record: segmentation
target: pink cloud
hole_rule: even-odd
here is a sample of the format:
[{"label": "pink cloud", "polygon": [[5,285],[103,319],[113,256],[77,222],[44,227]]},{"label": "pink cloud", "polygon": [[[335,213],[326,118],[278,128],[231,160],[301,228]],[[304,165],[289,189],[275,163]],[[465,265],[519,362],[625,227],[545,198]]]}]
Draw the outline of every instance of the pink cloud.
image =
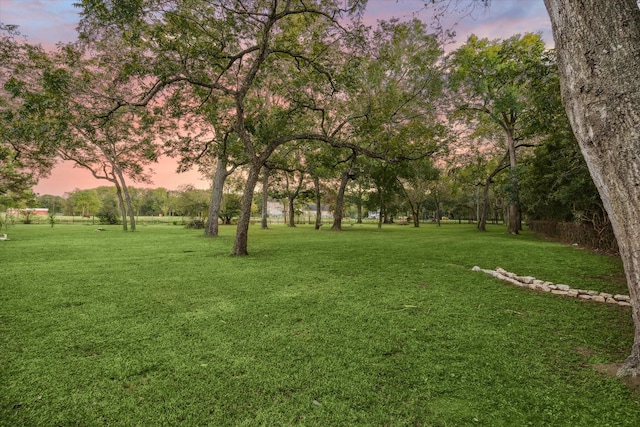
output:
[{"label": "pink cloud", "polygon": [[[112,185],[108,181],[95,179],[87,169],[75,167],[73,162],[63,161],[56,165],[49,178],[43,179],[33,188],[35,192],[40,195],[48,194],[61,196],[76,189],[86,189]],[[177,163],[171,158],[162,157],[154,167],[153,182],[149,184],[141,184],[129,180],[128,185],[141,188],[155,188],[162,187],[170,190],[174,190],[183,185],[192,185],[197,188],[206,189],[211,185],[208,178],[194,170],[183,173],[175,173]]]}]

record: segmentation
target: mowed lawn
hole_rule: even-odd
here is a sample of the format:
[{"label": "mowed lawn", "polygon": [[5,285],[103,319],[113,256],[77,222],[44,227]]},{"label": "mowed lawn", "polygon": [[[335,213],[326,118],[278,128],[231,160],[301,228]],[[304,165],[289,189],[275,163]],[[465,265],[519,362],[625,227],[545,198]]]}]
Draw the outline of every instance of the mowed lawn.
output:
[{"label": "mowed lawn", "polygon": [[10,240],[0,243],[0,424],[10,426],[124,425],[263,426],[640,426],[640,394],[593,368],[597,364],[622,362],[630,350],[633,335],[631,310],[515,288],[471,269],[474,265],[492,269],[498,266],[514,272],[580,288],[627,294],[619,259],[545,241],[525,231],[521,236],[508,236],[499,225],[482,234],[467,224],[426,225],[419,229],[391,225],[378,232],[374,226],[353,226],[340,233],[303,226],[292,229],[277,225],[266,231],[251,226],[248,258],[229,257],[235,228],[223,226],[221,238],[203,238],[201,231],[170,225],[141,226],[135,233],[123,233],[116,225],[101,232],[89,225],[18,225],[8,230]]}]

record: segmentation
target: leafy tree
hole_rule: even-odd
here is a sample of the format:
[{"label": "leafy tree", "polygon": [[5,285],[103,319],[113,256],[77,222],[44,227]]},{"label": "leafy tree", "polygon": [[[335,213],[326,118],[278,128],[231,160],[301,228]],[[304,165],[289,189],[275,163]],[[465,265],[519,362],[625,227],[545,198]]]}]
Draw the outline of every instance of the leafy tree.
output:
[{"label": "leafy tree", "polygon": [[166,201],[167,195],[167,190],[164,188],[157,188],[153,189],[148,189],[144,190],[141,199],[139,207],[141,214],[147,216],[157,216],[163,214],[167,214],[163,211],[163,207]]},{"label": "leafy tree", "polygon": [[33,197],[31,187],[36,184],[39,178],[48,175],[55,162],[53,146],[48,143],[50,138],[61,133],[65,128],[48,116],[50,94],[55,91],[56,76],[52,69],[50,60],[42,48],[28,43],[20,37],[17,27],[0,23],[0,199],[5,204],[11,200],[16,203]]},{"label": "leafy tree", "polygon": [[178,210],[184,215],[194,218],[204,218],[208,208],[209,194],[204,190],[200,190],[191,185],[184,185],[179,188],[177,199],[178,205]]},{"label": "leafy tree", "polygon": [[519,185],[517,177],[517,155],[516,150],[521,142],[532,136],[532,127],[529,122],[535,120],[528,106],[532,101],[535,84],[548,69],[544,43],[538,34],[526,34],[514,36],[506,40],[496,40],[480,39],[474,35],[470,36],[465,44],[451,54],[449,58],[451,89],[459,95],[455,103],[455,117],[471,122],[486,119],[503,130],[511,173],[509,203],[510,209],[508,231],[517,235],[521,227],[521,217],[519,197]]},{"label": "leafy tree", "polygon": [[240,214],[241,206],[241,195],[234,193],[225,193],[223,196],[222,204],[219,212],[219,216],[223,223],[223,224],[227,225],[231,224],[232,219]]},{"label": "leafy tree", "polygon": [[[125,42],[127,54],[125,76],[130,78],[143,75],[153,75],[158,78],[146,94],[137,98],[135,105],[144,105],[169,84],[184,83],[200,88],[213,99],[225,99],[232,104],[232,128],[245,150],[249,166],[242,207],[232,254],[247,255],[247,239],[253,192],[263,165],[279,146],[290,141],[317,138],[303,130],[302,121],[296,120],[309,111],[319,116],[318,109],[310,108],[309,101],[335,94],[336,83],[331,76],[345,40],[342,15],[355,13],[362,5],[356,0],[343,9],[344,3],[336,0],[304,3],[269,1],[178,1],[169,3],[155,0],[142,0],[133,4],[95,0],[84,0],[81,26],[83,39],[97,46],[108,42],[114,37]],[[265,99],[259,95],[262,80],[275,73],[283,78],[277,90],[280,105],[265,108]],[[320,137],[326,139],[331,133],[323,132]],[[306,88],[303,92],[292,88]]]},{"label": "leafy tree", "polygon": [[101,206],[101,202],[94,190],[81,190],[77,189],[70,193],[68,199],[73,209],[73,213],[80,213],[83,217],[87,217],[97,212]]},{"label": "leafy tree", "polygon": [[433,162],[426,158],[415,161],[409,163],[404,173],[398,176],[397,179],[404,194],[410,209],[414,227],[420,227],[421,210],[428,199],[433,182],[437,180],[440,174],[438,169],[434,167]]}]

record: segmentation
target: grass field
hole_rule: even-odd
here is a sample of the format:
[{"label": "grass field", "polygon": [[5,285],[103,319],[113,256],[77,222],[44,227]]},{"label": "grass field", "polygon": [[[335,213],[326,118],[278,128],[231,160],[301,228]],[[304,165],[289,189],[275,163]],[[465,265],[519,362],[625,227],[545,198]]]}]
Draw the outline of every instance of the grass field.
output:
[{"label": "grass field", "polygon": [[91,225],[16,225],[8,230],[10,241],[0,242],[0,425],[12,426],[122,425],[265,426],[640,426],[640,394],[593,369],[595,364],[622,362],[632,345],[631,310],[544,294],[510,286],[470,269],[502,267],[514,272],[581,288],[627,294],[620,260],[545,241],[528,233],[512,237],[497,225],[480,234],[470,225],[448,224],[439,228],[430,224],[417,229],[392,225],[377,233],[375,226],[349,226],[344,232],[316,231],[310,226],[250,230],[248,258],[230,257],[234,228],[224,226],[218,239],[203,238],[201,231],[170,225],[141,226],[136,233],[122,233],[116,225],[97,233]]}]

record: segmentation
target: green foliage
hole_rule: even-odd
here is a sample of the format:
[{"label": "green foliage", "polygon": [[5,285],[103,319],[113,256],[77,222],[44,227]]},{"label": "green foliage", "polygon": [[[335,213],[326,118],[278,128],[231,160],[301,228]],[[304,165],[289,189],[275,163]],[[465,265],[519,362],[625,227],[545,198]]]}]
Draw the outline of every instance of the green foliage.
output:
[{"label": "green foliage", "polygon": [[73,212],[77,214],[86,215],[95,214],[99,210],[102,205],[102,203],[95,190],[81,190],[77,189],[69,194],[68,199],[73,209]]},{"label": "green foliage", "polygon": [[219,214],[220,219],[222,220],[224,224],[231,224],[231,220],[239,215],[241,210],[241,204],[242,198],[240,194],[234,193],[224,193],[223,196],[222,202]]},{"label": "green foliage", "polygon": [[209,203],[210,193],[205,190],[201,190],[189,185],[181,186],[177,199],[177,210],[183,215],[194,217],[204,217]]},{"label": "green foliage", "polygon": [[110,225],[115,225],[120,224],[120,217],[117,210],[109,209],[105,209],[103,208],[96,213],[97,218],[98,217],[101,224]]},{"label": "green foliage", "polygon": [[564,221],[572,221],[578,219],[592,219],[593,215],[603,215],[604,209],[601,200],[573,134],[567,129],[566,133],[553,135],[535,150],[535,156],[531,157],[524,165],[522,185],[522,202],[528,216],[533,219]]},{"label": "green foliage", "polygon": [[377,233],[372,226],[356,226],[338,234],[309,227],[253,229],[252,258],[228,257],[228,244],[234,229],[223,226],[220,239],[203,239],[201,231],[161,225],[145,227],[135,234],[95,232],[92,226],[15,226],[9,243],[11,262],[3,263],[1,345],[0,417],[6,425],[71,425],[81,419],[84,424],[376,426],[380,425],[589,426],[640,424],[640,398],[616,379],[602,376],[593,365],[623,361],[634,337],[629,310],[515,288],[469,269],[474,265],[507,270],[581,288],[625,294],[621,260],[543,241],[526,232],[516,238],[491,225],[486,233],[477,233],[474,227],[445,224],[441,227],[388,227]]}]

